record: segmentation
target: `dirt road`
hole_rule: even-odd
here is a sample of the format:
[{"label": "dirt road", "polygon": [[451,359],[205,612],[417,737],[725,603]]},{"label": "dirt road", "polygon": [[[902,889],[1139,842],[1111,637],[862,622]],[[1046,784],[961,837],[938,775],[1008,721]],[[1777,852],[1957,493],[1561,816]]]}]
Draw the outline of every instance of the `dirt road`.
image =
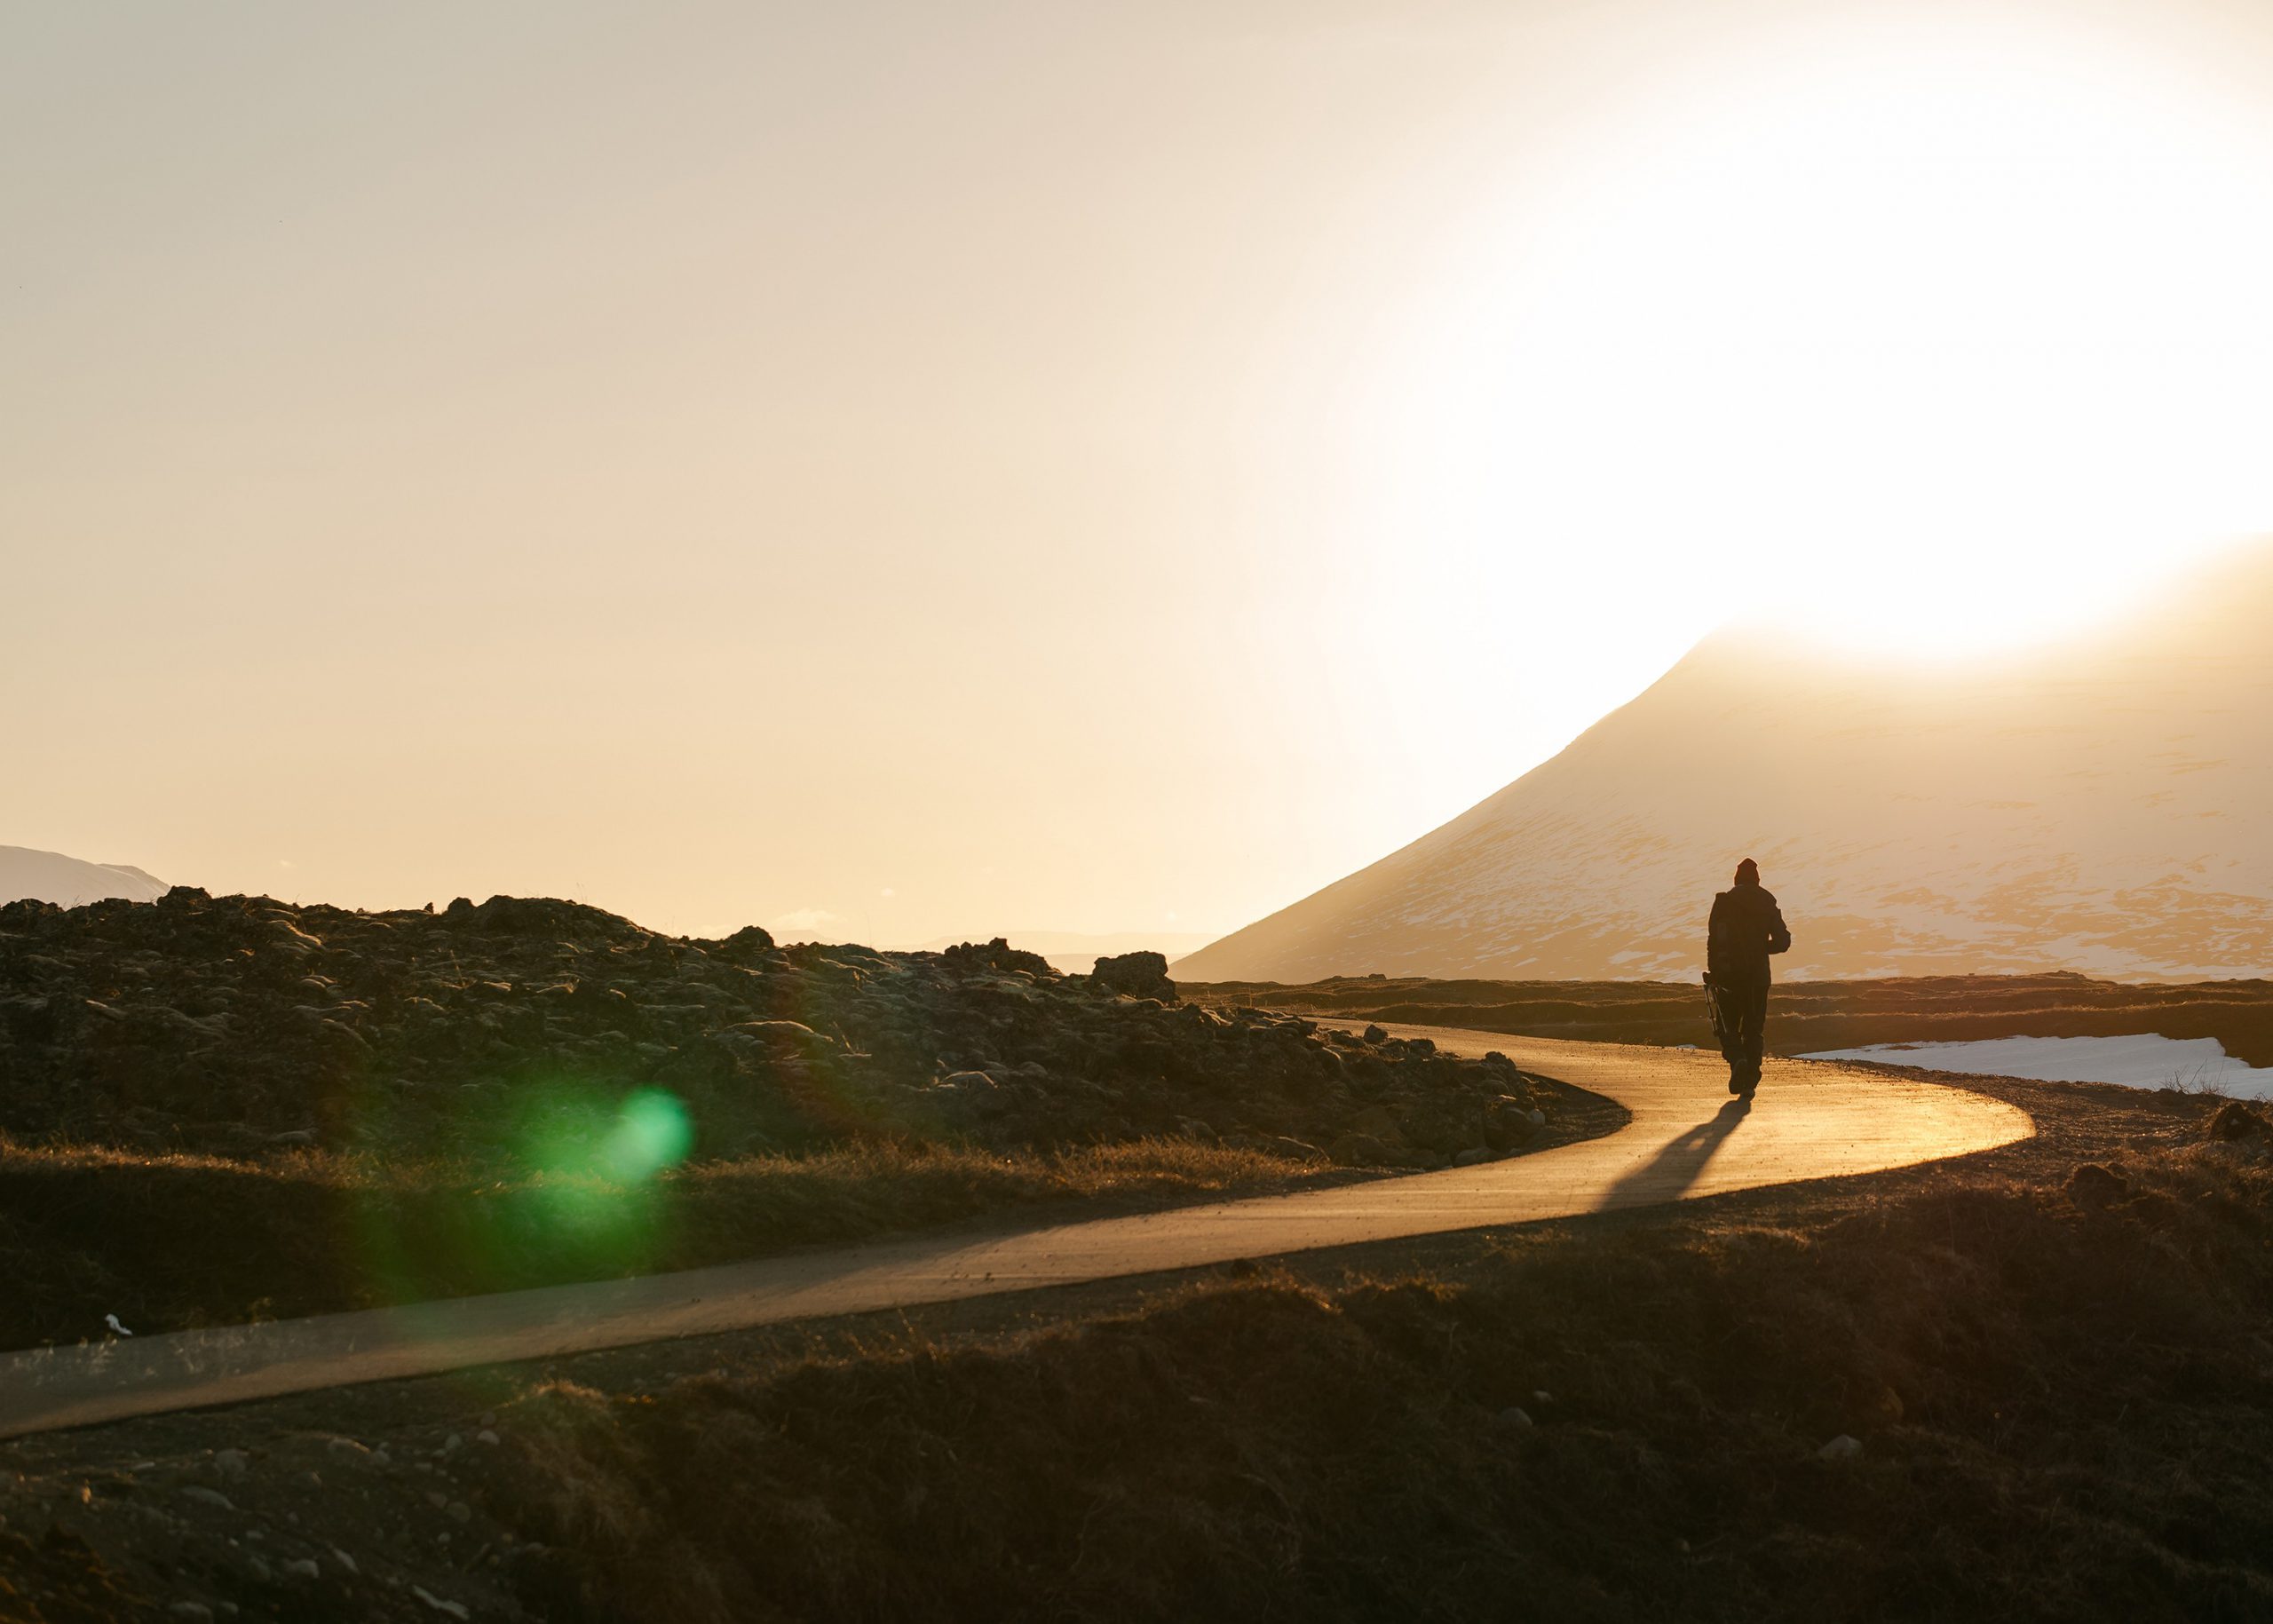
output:
[{"label": "dirt road", "polygon": [[1976,1094],[1849,1067],[1770,1059],[1758,1099],[1747,1108],[1729,1097],[1718,1058],[1699,1051],[1564,1042],[1442,1028],[1396,1027],[1461,1053],[1501,1050],[1524,1068],[1612,1097],[1633,1113],[1628,1126],[1605,1137],[1501,1162],[1316,1191],[986,1236],[918,1237],[670,1274],[0,1356],[0,1437],[312,1390],[705,1334],[800,1318],[843,1314],[1213,1264],[1232,1260],[1635,1207],[1779,1183],[1855,1175],[1996,1147],[2032,1131],[2024,1112]]}]

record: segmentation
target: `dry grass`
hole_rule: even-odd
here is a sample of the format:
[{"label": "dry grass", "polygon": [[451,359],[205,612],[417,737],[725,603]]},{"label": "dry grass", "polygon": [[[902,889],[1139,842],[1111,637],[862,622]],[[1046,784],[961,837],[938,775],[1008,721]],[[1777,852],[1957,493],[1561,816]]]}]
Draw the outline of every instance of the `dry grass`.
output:
[{"label": "dry grass", "polygon": [[100,1335],[106,1312],[143,1333],[675,1269],[990,1216],[1084,1205],[1114,1209],[1279,1189],[1352,1176],[1216,1144],[1159,1138],[1016,1155],[967,1147],[868,1143],[798,1157],[759,1156],[698,1164],[630,1185],[589,1176],[500,1175],[493,1165],[434,1160],[405,1161],[300,1148],[256,1161],[186,1153],[145,1155],[106,1147],[0,1145],[0,1337],[7,1347]]},{"label": "dry grass", "polygon": [[[812,1619],[2269,1619],[2273,1597],[2273,1129],[2248,1108],[2163,1092],[1976,1081],[2032,1113],[2040,1135],[1973,1159],[1504,1232],[1446,1235],[1152,1281],[1121,1281],[689,1340],[17,1440],[0,1493],[0,1617],[14,1597],[56,1621],[154,1615],[179,1599],[265,1618],[423,1618],[413,1583],[487,1617],[598,1621]],[[1069,1181],[1151,1175],[1111,1157],[1057,1170]],[[893,1176],[891,1158],[846,1171],[857,1192]],[[1862,1440],[1858,1459],[1818,1457],[1838,1434]],[[313,1581],[276,1570],[296,1556],[317,1562]],[[227,1508],[193,1501],[189,1485],[220,1489]]]}]

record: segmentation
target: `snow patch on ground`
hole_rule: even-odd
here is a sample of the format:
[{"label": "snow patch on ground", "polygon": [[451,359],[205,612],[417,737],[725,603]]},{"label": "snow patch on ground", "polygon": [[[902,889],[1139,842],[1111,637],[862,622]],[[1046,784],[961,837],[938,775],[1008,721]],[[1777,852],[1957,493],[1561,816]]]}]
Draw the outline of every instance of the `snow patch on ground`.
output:
[{"label": "snow patch on ground", "polygon": [[1802,1057],[1809,1059],[1876,1061],[1948,1072],[2043,1081],[2090,1081],[2146,1088],[2176,1087],[2261,1100],[2273,1099],[2273,1069],[2255,1069],[2229,1056],[2215,1038],[2176,1039],[2148,1034],[2115,1036],[2021,1037],[1957,1042],[1881,1044],[1821,1052]]}]

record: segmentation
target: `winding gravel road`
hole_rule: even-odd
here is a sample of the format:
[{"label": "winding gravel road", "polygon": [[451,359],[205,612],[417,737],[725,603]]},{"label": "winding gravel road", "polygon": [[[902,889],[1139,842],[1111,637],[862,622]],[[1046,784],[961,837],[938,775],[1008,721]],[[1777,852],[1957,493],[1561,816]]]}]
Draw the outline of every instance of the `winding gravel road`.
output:
[{"label": "winding gravel road", "polygon": [[1700,1051],[1558,1042],[1445,1028],[1393,1027],[1398,1036],[1428,1036],[1454,1053],[1506,1052],[1519,1066],[1611,1097],[1632,1112],[1630,1123],[1606,1137],[1477,1167],[976,1238],[967,1232],[841,1248],[677,1273],[0,1356],[0,1438],[313,1390],[829,1316],[1208,1265],[1239,1259],[1631,1208],[1782,1183],[1856,1175],[1994,1148],[2033,1132],[2024,1112],[1975,1093],[1837,1065],[1770,1060],[1758,1098],[1747,1109],[1726,1095],[1724,1066]]}]

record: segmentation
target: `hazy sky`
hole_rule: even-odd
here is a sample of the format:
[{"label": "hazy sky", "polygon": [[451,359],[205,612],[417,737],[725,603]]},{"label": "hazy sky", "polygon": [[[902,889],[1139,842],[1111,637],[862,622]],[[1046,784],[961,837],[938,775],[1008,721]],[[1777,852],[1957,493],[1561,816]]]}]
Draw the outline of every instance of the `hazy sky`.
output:
[{"label": "hazy sky", "polygon": [[2273,7],[1659,0],[1658,4],[1196,4],[67,5],[0,3],[0,692],[10,722],[0,841],[143,865],[171,879],[376,907],[506,891],[575,894],[661,926],[904,941],[967,930],[1229,930],[1398,846],[1536,763],[1730,615],[1928,652],[2033,633],[2118,600],[2183,552],[2273,525]]}]

